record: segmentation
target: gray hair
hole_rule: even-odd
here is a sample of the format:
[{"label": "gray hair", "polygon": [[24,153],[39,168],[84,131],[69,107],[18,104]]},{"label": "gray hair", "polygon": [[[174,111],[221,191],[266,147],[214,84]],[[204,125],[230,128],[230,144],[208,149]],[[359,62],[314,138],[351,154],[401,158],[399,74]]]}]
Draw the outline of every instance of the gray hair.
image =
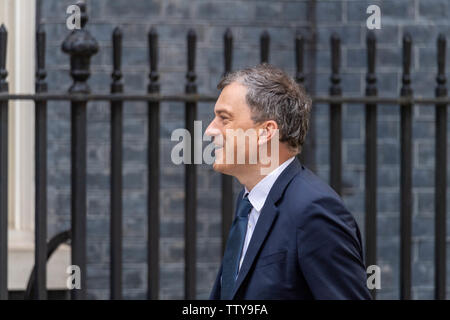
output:
[{"label": "gray hair", "polygon": [[247,88],[246,101],[251,110],[252,115],[252,119],[255,123],[259,123],[269,120],[273,120],[278,124],[279,130],[280,141],[287,143],[291,150],[299,153],[305,140],[309,124],[309,120],[312,103],[310,98],[302,86],[298,85],[294,79],[280,69],[267,63],[263,63],[256,66],[235,71],[227,74],[222,78],[217,87],[220,90],[234,81],[243,85]]}]

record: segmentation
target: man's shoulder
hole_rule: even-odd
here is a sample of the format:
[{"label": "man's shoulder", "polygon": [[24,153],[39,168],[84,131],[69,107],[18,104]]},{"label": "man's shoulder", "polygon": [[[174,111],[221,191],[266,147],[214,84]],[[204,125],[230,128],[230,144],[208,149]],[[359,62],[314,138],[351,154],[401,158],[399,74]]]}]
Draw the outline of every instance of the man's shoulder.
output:
[{"label": "man's shoulder", "polygon": [[319,200],[323,198],[330,198],[334,199],[339,202],[342,202],[342,200],[332,187],[309,169],[303,166],[301,170],[295,175],[289,184],[286,188],[285,193],[285,198],[297,202],[303,202],[309,203],[312,201]]},{"label": "man's shoulder", "polygon": [[[340,196],[324,181],[304,166],[301,171],[295,175],[287,187],[279,204],[282,210],[289,214],[297,223],[295,224],[300,225],[313,216],[317,218],[318,215],[334,220],[343,220],[349,222],[348,219],[353,220],[353,217],[344,204]],[[353,221],[349,223],[353,226]]]}]

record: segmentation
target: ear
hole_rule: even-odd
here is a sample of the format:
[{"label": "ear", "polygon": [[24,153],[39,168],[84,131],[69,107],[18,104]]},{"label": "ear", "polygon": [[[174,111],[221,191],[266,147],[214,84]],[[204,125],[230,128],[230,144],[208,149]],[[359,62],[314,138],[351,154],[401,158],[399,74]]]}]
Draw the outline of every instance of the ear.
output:
[{"label": "ear", "polygon": [[272,139],[279,136],[278,133],[278,127],[277,123],[273,120],[269,120],[264,122],[261,126],[258,131],[258,145],[261,145],[267,143]]}]

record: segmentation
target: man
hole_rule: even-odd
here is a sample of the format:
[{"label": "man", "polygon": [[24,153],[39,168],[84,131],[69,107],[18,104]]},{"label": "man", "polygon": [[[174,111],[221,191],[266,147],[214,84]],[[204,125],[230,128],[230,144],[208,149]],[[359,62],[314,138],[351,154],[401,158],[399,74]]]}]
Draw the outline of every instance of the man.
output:
[{"label": "man", "polygon": [[[222,91],[215,105],[215,117],[206,130],[206,134],[213,137],[216,144],[214,170],[236,177],[244,187],[237,199],[236,212],[225,249],[224,258],[211,293],[210,299],[371,299],[366,283],[366,272],[364,264],[360,232],[355,220],[334,191],[300,163],[296,157],[301,150],[307,132],[311,105],[311,101],[302,88],[290,77],[282,71],[268,64],[264,64],[227,74],[217,86]],[[261,150],[265,150],[269,163]],[[244,155],[239,161],[239,152]]]}]

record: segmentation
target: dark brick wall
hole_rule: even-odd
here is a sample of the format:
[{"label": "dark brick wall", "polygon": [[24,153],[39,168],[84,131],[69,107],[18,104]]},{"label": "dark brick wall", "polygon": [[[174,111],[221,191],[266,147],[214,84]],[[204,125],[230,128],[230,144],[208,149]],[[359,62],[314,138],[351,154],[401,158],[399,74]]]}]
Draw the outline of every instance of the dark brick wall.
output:
[{"label": "dark brick wall", "polygon": [[[100,43],[100,51],[92,61],[90,85],[97,92],[109,91],[111,68],[111,32],[119,24],[124,32],[123,71],[126,92],[144,92],[148,83],[147,32],[151,26],[156,26],[159,34],[161,87],[163,93],[183,92],[185,83],[187,30],[193,27],[197,34],[197,70],[199,93],[217,93],[215,87],[223,71],[222,40],[226,27],[231,26],[235,38],[233,69],[255,64],[259,61],[259,34],[266,28],[272,36],[270,62],[294,75],[293,39],[297,28],[306,29],[308,1],[182,0],[88,0],[89,19],[88,28]],[[342,37],[342,86],[345,94],[360,95],[364,93],[366,64],[365,37],[368,4],[380,4],[382,15],[382,29],[376,31],[378,39],[377,74],[380,95],[395,95],[399,93],[401,73],[401,37],[405,31],[410,31],[413,38],[413,88],[416,95],[434,95],[435,77],[435,43],[439,31],[449,34],[450,3],[444,0],[407,0],[377,1],[344,0],[340,1],[317,1],[317,72],[315,85],[319,94],[326,94],[329,86],[329,35],[336,30]],[[124,121],[124,266],[123,283],[125,298],[145,299],[147,274],[146,270],[147,114],[145,103],[126,103]],[[105,299],[109,297],[109,126],[110,116],[108,103],[94,102],[89,104],[88,113],[88,290],[90,298]],[[183,298],[184,256],[183,167],[171,164],[170,153],[174,143],[169,140],[173,129],[184,127],[184,109],[182,103],[163,103],[161,110],[161,188],[160,193],[161,227],[161,286],[160,295],[162,299]],[[378,296],[385,299],[398,298],[399,269],[399,111],[397,106],[380,106],[378,127],[379,173],[378,206],[378,256],[382,274],[382,288]],[[433,293],[433,245],[434,109],[425,106],[414,108],[413,275],[413,293],[415,298],[431,298]],[[49,168],[48,179],[49,235],[70,226],[70,122],[69,103],[49,103]],[[198,281],[197,298],[207,298],[220,262],[220,176],[206,164],[198,167]],[[364,113],[361,105],[344,106],[344,137],[343,150],[345,193],[344,200],[363,230],[364,214]],[[69,31],[65,28],[66,7],[74,1],[62,0],[41,0],[41,20],[47,31],[48,78],[50,90],[65,90],[69,87],[68,58],[60,51],[60,45]],[[328,106],[317,104],[314,122],[317,129],[317,171],[324,179],[328,180]],[[201,103],[198,109],[198,118],[204,121],[204,129],[211,118],[213,105]],[[235,180],[235,192],[239,191],[239,184]]]}]

